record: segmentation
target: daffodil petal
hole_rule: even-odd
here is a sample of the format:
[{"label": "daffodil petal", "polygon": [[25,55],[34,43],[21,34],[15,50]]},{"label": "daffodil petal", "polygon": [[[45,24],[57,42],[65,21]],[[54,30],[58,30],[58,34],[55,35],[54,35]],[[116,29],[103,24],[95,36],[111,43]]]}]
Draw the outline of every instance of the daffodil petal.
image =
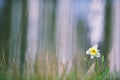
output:
[{"label": "daffodil petal", "polygon": [[96,45],[93,45],[93,47],[98,48],[98,44],[94,44]]},{"label": "daffodil petal", "polygon": [[91,59],[93,59],[95,57],[91,55]]},{"label": "daffodil petal", "polygon": [[100,57],[101,56],[99,52],[98,51],[96,57]]},{"label": "daffodil petal", "polygon": [[89,50],[88,51],[87,49],[86,54],[89,54]]},{"label": "daffodil petal", "polygon": [[99,52],[101,50],[96,50]]}]

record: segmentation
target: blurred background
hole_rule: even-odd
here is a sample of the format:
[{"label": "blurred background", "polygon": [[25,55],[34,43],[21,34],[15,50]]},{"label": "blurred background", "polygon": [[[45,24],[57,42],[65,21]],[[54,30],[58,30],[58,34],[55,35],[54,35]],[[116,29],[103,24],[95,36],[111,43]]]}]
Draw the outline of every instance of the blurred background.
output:
[{"label": "blurred background", "polygon": [[[55,74],[62,75],[65,67],[65,72],[68,74],[73,68],[78,63],[80,68],[81,66],[81,70],[86,70],[88,63],[85,63],[82,59],[83,56],[85,56],[86,50],[95,44],[99,45],[100,52],[104,57],[106,66],[109,65],[110,72],[112,73],[116,72],[120,73],[120,49],[119,51],[120,45],[120,13],[119,8],[120,0],[0,0],[0,75],[6,74],[4,72],[10,73],[10,76],[21,76],[26,73],[27,77],[27,80],[30,75],[35,74],[36,71],[40,72],[39,74],[45,73],[52,74],[57,75]],[[79,58],[78,62],[74,60]],[[86,57],[89,59],[91,58],[88,56]],[[0,80],[4,80],[1,77]],[[100,57],[99,61],[102,59]]]}]

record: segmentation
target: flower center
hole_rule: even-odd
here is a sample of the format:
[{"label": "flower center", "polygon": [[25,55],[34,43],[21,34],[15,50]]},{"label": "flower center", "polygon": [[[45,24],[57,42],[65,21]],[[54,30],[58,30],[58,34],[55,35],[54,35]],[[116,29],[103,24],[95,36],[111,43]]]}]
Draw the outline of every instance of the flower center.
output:
[{"label": "flower center", "polygon": [[90,51],[91,56],[92,55],[96,55],[97,53],[97,49],[95,48],[91,48]]}]

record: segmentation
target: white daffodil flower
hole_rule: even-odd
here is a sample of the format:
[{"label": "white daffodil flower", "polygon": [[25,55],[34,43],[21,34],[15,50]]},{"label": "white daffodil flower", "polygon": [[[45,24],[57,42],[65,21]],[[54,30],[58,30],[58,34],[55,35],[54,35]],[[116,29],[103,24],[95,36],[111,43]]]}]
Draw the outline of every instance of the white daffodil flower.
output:
[{"label": "white daffodil flower", "polygon": [[86,54],[91,55],[91,59],[95,58],[93,57],[98,57],[99,58],[101,56],[99,51],[101,50],[98,50],[98,45],[96,44],[94,45],[86,51]]}]

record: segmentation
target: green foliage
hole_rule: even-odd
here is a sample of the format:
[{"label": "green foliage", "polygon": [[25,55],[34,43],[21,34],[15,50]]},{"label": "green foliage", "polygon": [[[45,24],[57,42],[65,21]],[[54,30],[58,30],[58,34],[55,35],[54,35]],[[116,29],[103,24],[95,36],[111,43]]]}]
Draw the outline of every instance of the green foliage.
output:
[{"label": "green foliage", "polygon": [[0,80],[6,80],[7,79],[4,73],[0,74]]}]

